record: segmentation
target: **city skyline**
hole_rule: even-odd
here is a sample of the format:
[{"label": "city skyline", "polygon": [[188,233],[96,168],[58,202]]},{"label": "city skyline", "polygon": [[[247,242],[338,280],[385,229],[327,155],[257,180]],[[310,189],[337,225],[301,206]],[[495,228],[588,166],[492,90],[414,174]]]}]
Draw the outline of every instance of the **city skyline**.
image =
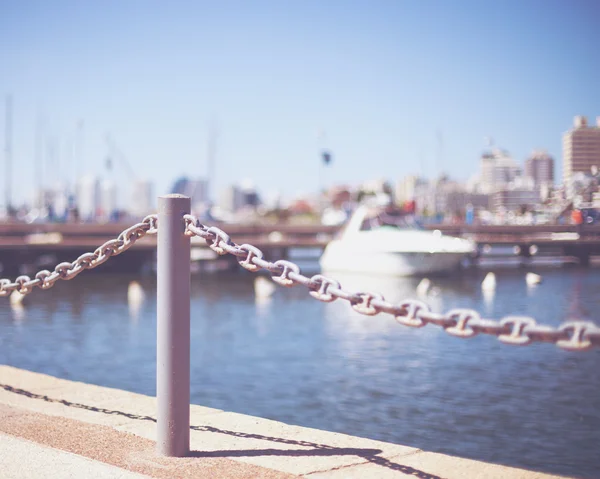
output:
[{"label": "city skyline", "polygon": [[[181,3],[168,6],[152,2],[79,6],[70,2],[0,6],[0,59],[6,71],[0,79],[0,94],[13,98],[13,185],[15,202],[30,200],[35,182],[35,136],[42,122],[45,152],[62,158],[63,167],[70,154],[73,171],[105,174],[109,134],[136,174],[155,182],[157,194],[166,193],[176,177],[206,177],[210,135],[215,137],[216,176],[212,196],[228,185],[251,177],[265,194],[276,189],[287,195],[315,192],[323,182],[356,184],[369,177],[396,180],[411,173],[431,178],[442,172],[464,181],[475,172],[487,136],[510,151],[520,165],[533,150],[544,149],[556,159],[555,178],[562,177],[562,134],[570,128],[573,116],[584,115],[593,120],[600,110],[600,93],[594,83],[600,68],[593,60],[600,35],[593,22],[600,12],[596,2],[505,2],[499,6],[463,1],[460,8],[438,2],[358,3],[349,9],[340,4],[279,5],[260,2],[251,7],[235,1],[227,7]],[[83,165],[74,166],[73,153],[63,154],[75,141],[82,120]],[[330,149],[334,159],[322,179],[320,150]],[[128,171],[118,162],[112,169],[128,182]],[[4,127],[0,133],[4,150]]]}]

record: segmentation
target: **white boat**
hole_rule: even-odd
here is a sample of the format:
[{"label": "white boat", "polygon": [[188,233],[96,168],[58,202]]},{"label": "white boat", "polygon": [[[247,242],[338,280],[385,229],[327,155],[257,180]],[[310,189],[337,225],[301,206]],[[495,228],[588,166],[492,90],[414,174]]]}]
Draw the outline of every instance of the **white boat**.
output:
[{"label": "white boat", "polygon": [[374,209],[366,206],[360,206],[354,213],[339,237],[328,244],[320,260],[320,266],[323,271],[334,271],[381,275],[408,276],[441,273],[450,271],[456,268],[466,256],[473,255],[477,248],[472,241],[444,235],[439,231],[428,231],[419,226],[412,216],[391,214],[389,210],[381,208]]}]

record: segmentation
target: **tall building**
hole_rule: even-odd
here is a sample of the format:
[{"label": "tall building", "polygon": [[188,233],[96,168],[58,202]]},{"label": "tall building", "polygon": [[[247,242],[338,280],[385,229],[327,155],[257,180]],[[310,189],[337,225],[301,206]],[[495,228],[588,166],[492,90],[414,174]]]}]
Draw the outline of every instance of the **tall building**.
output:
[{"label": "tall building", "polygon": [[229,213],[232,213],[238,210],[241,206],[243,201],[241,189],[236,185],[229,185],[221,191],[218,206],[223,210]]},{"label": "tall building", "polygon": [[208,202],[208,180],[204,179],[195,179],[193,180],[186,177],[182,177],[177,180],[176,181],[172,188],[171,193],[176,194],[181,194],[190,197],[192,210],[204,208]]},{"label": "tall building", "polygon": [[117,186],[115,182],[109,179],[105,179],[100,183],[99,204],[99,216],[101,221],[110,221],[117,208]]},{"label": "tall building", "polygon": [[253,184],[248,181],[244,181],[239,185],[230,185],[221,192],[219,206],[225,211],[234,213],[243,208],[248,207],[255,208],[261,204],[260,198]]},{"label": "tall building", "polygon": [[600,117],[597,117],[597,126],[588,126],[587,119],[583,116],[577,116],[574,120],[574,127],[563,135],[563,179],[566,189],[567,197],[571,199],[574,195],[572,182],[573,180],[573,174],[578,172],[589,174],[594,166],[600,169]]},{"label": "tall building", "polygon": [[541,150],[539,151],[534,151],[525,162],[525,176],[532,179],[536,187],[547,187],[553,185],[554,181],[554,159],[545,151]]},{"label": "tall building", "polygon": [[77,184],[77,190],[76,194],[77,200],[77,206],[79,210],[79,216],[84,221],[90,221],[95,220],[100,200],[100,186],[98,178],[92,175],[87,175],[80,178]]},{"label": "tall building", "polygon": [[481,157],[480,162],[480,189],[483,194],[490,194],[501,188],[505,187],[522,173],[520,168],[506,150],[495,148],[493,150],[484,152]]},{"label": "tall building", "polygon": [[149,180],[134,180],[132,191],[131,200],[129,204],[129,213],[133,216],[139,218],[143,217],[153,212],[154,208],[154,190],[153,185]]},{"label": "tall building", "polygon": [[69,204],[69,193],[66,184],[58,183],[55,188],[53,192],[52,205],[54,215],[58,218],[62,219],[66,218],[68,212]]}]

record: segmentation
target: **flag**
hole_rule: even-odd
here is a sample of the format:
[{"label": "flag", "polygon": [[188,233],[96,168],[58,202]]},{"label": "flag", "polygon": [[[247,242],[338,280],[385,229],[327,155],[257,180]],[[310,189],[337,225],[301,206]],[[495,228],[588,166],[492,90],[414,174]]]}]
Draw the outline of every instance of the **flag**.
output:
[{"label": "flag", "polygon": [[323,161],[326,166],[330,164],[332,158],[330,152],[326,151],[323,151],[322,156]]}]

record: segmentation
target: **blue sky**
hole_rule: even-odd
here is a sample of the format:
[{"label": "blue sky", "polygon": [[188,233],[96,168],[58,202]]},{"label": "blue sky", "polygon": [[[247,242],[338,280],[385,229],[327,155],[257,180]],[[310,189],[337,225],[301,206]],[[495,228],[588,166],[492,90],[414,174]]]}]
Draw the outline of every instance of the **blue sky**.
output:
[{"label": "blue sky", "polygon": [[[561,134],[570,127],[574,115],[600,116],[600,2],[594,0],[486,1],[393,1],[169,2],[135,1],[71,2],[55,1],[0,2],[0,96],[13,95],[13,156],[16,163],[15,197],[27,200],[35,184],[34,167],[36,123],[41,118],[45,152],[55,158],[42,176],[47,184],[85,171],[105,176],[106,134],[111,136],[139,177],[155,180],[157,194],[166,193],[176,176],[207,174],[207,143],[211,124],[217,129],[215,189],[251,177],[262,192],[279,191],[287,196],[316,190],[321,182],[357,184],[367,179],[384,177],[394,181],[411,172],[434,178],[441,169],[457,179],[466,179],[478,170],[478,157],[489,135],[520,162],[535,148],[546,148],[557,160],[557,175],[561,175]],[[83,158],[74,165],[70,153],[80,119],[84,125]],[[323,146],[333,151],[333,163],[321,181],[319,151]],[[123,189],[130,176],[117,162],[115,169]],[[4,199],[4,181],[0,181],[0,198]],[[4,103],[0,123],[4,124]]]}]

